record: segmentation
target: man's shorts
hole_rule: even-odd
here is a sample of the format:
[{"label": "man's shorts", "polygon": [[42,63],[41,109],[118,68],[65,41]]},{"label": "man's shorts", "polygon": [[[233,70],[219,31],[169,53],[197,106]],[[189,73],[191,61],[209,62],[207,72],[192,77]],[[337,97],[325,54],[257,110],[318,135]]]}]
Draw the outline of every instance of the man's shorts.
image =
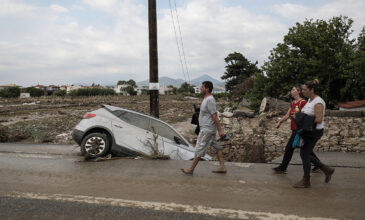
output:
[{"label": "man's shorts", "polygon": [[222,149],[222,147],[217,143],[216,136],[216,132],[209,132],[202,130],[204,131],[200,131],[195,148],[195,156],[200,157],[206,156],[205,155],[207,150],[210,145],[215,151],[218,151]]}]

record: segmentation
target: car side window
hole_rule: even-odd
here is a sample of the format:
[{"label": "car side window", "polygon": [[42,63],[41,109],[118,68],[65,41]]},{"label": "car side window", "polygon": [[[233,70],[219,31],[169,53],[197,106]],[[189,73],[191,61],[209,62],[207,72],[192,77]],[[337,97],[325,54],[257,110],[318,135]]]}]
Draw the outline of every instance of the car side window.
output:
[{"label": "car side window", "polygon": [[155,132],[159,135],[164,138],[166,138],[176,143],[176,138],[178,138],[181,144],[188,146],[188,145],[183,139],[182,140],[180,135],[168,126],[165,124],[159,121],[151,119],[151,132]]},{"label": "car side window", "polygon": [[142,115],[137,114],[125,111],[119,110],[112,113],[117,116],[120,119],[126,122],[127,123],[135,126],[145,130],[149,130],[149,123],[150,119],[149,118]]}]

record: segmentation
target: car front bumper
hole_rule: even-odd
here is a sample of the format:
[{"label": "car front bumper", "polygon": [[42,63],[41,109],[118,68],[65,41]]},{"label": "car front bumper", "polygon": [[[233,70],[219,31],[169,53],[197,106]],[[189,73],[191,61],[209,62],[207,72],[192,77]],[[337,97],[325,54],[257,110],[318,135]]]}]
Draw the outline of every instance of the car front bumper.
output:
[{"label": "car front bumper", "polygon": [[85,132],[75,129],[72,132],[72,137],[75,142],[79,145],[81,145],[82,139],[84,136]]}]

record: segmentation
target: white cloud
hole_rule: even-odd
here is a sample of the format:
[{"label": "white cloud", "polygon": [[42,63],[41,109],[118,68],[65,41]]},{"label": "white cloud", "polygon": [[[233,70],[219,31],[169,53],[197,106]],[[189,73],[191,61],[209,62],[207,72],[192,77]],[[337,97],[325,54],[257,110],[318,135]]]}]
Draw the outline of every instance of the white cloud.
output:
[{"label": "white cloud", "polygon": [[83,0],[83,2],[87,3],[87,4],[96,9],[109,12],[115,10],[117,5],[117,1],[115,0]]},{"label": "white cloud", "polygon": [[313,8],[307,7],[300,5],[289,3],[285,3],[283,4],[277,4],[273,6],[273,11],[279,15],[280,15],[285,18],[288,19],[301,22],[302,21],[306,18],[311,18],[316,14],[315,9],[313,11]]},{"label": "white cloud", "polygon": [[61,13],[67,13],[69,10],[66,8],[56,4],[54,4],[50,6],[50,9],[56,12]]},{"label": "white cloud", "polygon": [[[137,81],[148,79],[149,64],[147,6],[130,0],[112,0],[106,1],[84,0],[85,4],[73,5],[54,5],[50,4],[44,7],[22,3],[18,1],[8,1],[0,0],[0,15],[3,22],[0,25],[0,75],[1,83],[14,83],[28,85],[39,83],[46,84],[60,84],[80,82],[115,83],[121,79],[133,79]],[[187,63],[190,71],[190,79],[206,73],[218,79],[223,74],[225,65],[224,58],[231,52],[240,52],[252,62],[258,60],[260,64],[268,57],[269,53],[288,31],[287,21],[301,21],[307,16],[315,18],[320,15],[328,17],[335,13],[351,13],[355,21],[362,25],[364,20],[362,13],[365,4],[360,1],[353,1],[347,5],[342,1],[338,0],[318,8],[289,4],[275,5],[274,9],[281,17],[250,11],[242,6],[228,6],[229,0],[189,0],[187,4],[182,7],[178,8],[178,12]],[[169,8],[158,10],[158,27],[159,75],[183,78]]]},{"label": "white cloud", "polygon": [[11,16],[15,16],[13,15],[19,16],[19,15],[23,16],[32,15],[38,8],[32,5],[14,1],[10,0],[0,0],[0,17]]},{"label": "white cloud", "polygon": [[354,21],[353,27],[354,31],[354,36],[356,36],[365,24],[365,1],[361,0],[336,0],[321,6],[317,8],[305,6],[297,4],[292,4],[288,3],[284,4],[277,4],[273,6],[273,11],[277,14],[281,16],[294,22],[302,22],[306,19],[323,19],[327,20],[333,17],[343,15],[353,19]]},{"label": "white cloud", "polygon": [[[199,0],[195,0],[190,2],[186,8],[179,8],[179,16],[188,63],[190,67],[192,77],[203,74],[210,74],[218,79],[223,74],[225,64],[224,59],[228,54],[236,51],[243,53],[245,57],[254,62],[257,60],[261,62],[267,57],[269,50],[274,47],[277,42],[281,41],[283,35],[288,29],[277,20],[268,16],[256,15],[251,13],[242,7],[229,7],[224,5],[224,1],[214,0],[207,1]],[[160,13],[164,16],[159,20],[160,56],[166,59],[161,59],[161,70],[162,74],[180,73],[180,77],[182,77],[182,72],[178,58],[178,53],[171,19],[170,10],[164,10]]]}]

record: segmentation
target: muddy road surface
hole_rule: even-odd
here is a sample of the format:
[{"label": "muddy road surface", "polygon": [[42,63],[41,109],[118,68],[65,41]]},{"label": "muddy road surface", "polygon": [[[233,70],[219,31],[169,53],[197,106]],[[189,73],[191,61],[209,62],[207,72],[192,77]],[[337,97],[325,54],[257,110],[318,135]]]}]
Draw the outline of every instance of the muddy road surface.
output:
[{"label": "muddy road surface", "polygon": [[79,217],[83,219],[87,218],[160,219],[305,219],[364,219],[365,213],[363,206],[365,199],[365,168],[337,167],[331,182],[325,185],[323,173],[312,173],[312,189],[295,189],[290,187],[302,177],[302,166],[291,166],[288,175],[274,175],[271,169],[275,164],[227,163],[228,174],[214,174],[210,172],[217,167],[217,162],[200,162],[193,176],[188,176],[181,173],[179,168],[188,166],[190,161],[131,159],[121,158],[98,162],[83,162],[72,145],[44,145],[0,144],[0,219],[67,219]]}]

